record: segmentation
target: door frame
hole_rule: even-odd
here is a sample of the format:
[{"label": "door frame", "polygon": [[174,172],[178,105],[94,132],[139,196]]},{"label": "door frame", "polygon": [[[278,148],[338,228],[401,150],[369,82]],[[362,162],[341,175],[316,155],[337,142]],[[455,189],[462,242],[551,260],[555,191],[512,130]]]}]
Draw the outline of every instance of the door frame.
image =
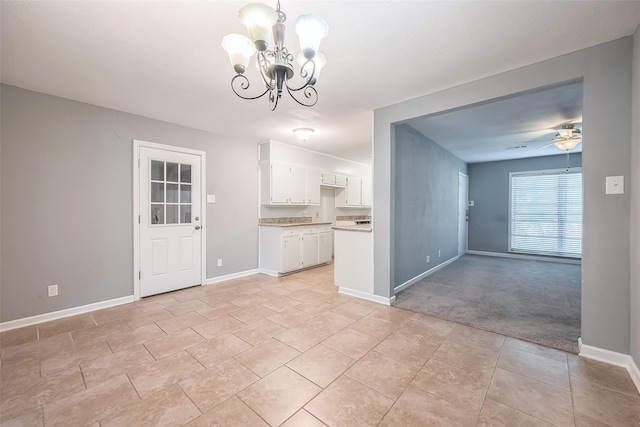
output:
[{"label": "door frame", "polygon": [[[469,224],[467,218],[468,211],[469,207],[469,176],[463,172],[459,172],[458,179],[458,231],[458,240],[457,244],[458,250],[458,256],[461,256],[468,252],[468,236]],[[460,228],[461,221],[460,217],[461,213],[460,208],[460,192],[461,182],[466,179],[466,197],[464,209],[465,219],[464,226],[466,229],[465,238],[465,242],[464,246],[465,250],[461,255],[460,251],[460,232],[462,231]]]},{"label": "door frame", "polygon": [[201,220],[201,285],[206,285],[206,212],[207,208],[206,199],[206,153],[203,151],[133,139],[133,162],[132,166],[133,174],[133,215],[132,219],[133,227],[133,267],[134,300],[139,300],[141,297],[140,280],[140,193],[139,189],[141,180],[140,173],[140,148],[146,148],[195,155],[200,157],[200,186],[201,192],[200,196],[201,210],[200,214]]}]

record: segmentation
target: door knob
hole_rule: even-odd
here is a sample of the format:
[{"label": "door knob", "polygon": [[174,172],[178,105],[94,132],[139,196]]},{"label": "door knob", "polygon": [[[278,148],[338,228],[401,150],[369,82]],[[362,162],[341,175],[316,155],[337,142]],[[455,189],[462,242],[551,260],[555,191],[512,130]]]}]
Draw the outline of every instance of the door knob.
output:
[{"label": "door knob", "polygon": [[200,230],[201,228],[201,226],[197,225],[195,227],[196,230]]}]

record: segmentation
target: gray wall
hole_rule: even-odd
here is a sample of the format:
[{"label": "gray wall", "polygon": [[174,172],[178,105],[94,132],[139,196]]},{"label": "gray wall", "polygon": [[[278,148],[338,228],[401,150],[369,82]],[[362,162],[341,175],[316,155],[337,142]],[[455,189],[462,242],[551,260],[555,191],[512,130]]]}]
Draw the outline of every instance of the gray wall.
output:
[{"label": "gray wall", "polygon": [[392,126],[406,120],[538,88],[570,81],[583,81],[583,133],[584,225],[582,271],[582,338],[584,344],[626,354],[630,351],[630,266],[629,249],[630,199],[629,194],[611,196],[604,193],[605,176],[622,175],[629,181],[630,165],[631,129],[632,37],[626,37],[614,41],[441,91],[374,111],[374,202],[373,211],[374,243],[374,292],[383,297],[393,293],[393,259],[391,242],[394,211],[394,144]]},{"label": "gray wall", "polygon": [[631,297],[631,354],[637,366],[640,366],[640,118],[640,27],[635,30],[633,53],[633,107],[632,114],[633,120],[631,170],[631,181],[629,186],[631,195]]},{"label": "gray wall", "polygon": [[[469,182],[469,199],[474,201],[475,206],[469,208],[469,221],[468,250],[502,253],[508,253],[509,213],[509,173],[514,172],[551,169],[561,169],[567,167],[566,154],[533,158],[469,164],[468,168]],[[581,167],[581,153],[572,153],[569,162],[570,167]]]},{"label": "gray wall", "polygon": [[[132,176],[133,139],[203,150],[207,153],[207,193],[216,195],[216,203],[207,205],[207,278],[258,268],[257,203],[257,141],[243,141],[69,100],[1,85],[1,234],[1,321],[7,321],[121,297],[133,295],[133,180]],[[58,284],[59,297],[46,298],[48,284]],[[216,258],[224,258],[224,267],[216,267]]]},{"label": "gray wall", "polygon": [[[395,126],[395,181],[394,244],[394,288],[434,267],[458,255],[458,182],[459,172],[466,173],[467,165],[462,161],[436,143],[408,125]],[[431,262],[427,264],[425,259],[428,254]],[[437,256],[440,249],[441,255]]]}]

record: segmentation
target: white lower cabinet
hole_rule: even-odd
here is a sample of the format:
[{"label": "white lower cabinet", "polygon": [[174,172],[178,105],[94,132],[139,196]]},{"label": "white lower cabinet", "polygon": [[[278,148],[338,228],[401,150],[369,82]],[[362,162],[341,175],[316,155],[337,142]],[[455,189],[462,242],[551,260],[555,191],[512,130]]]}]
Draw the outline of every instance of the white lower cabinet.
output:
[{"label": "white lower cabinet", "polygon": [[332,229],[326,226],[307,226],[298,227],[260,226],[260,234],[259,265],[262,272],[273,275],[279,275],[314,266],[327,263],[332,260],[333,248]]},{"label": "white lower cabinet", "polygon": [[317,229],[305,229],[301,237],[302,244],[301,261],[301,267],[304,268],[318,264],[318,233]]},{"label": "white lower cabinet", "polygon": [[318,237],[318,263],[327,263],[331,261],[333,256],[333,232],[330,228],[324,229],[324,228],[319,230]]},{"label": "white lower cabinet", "polygon": [[296,270],[300,268],[300,251],[301,247],[300,242],[300,237],[297,233],[296,235],[283,235],[281,239],[281,263],[280,272],[287,272]]}]

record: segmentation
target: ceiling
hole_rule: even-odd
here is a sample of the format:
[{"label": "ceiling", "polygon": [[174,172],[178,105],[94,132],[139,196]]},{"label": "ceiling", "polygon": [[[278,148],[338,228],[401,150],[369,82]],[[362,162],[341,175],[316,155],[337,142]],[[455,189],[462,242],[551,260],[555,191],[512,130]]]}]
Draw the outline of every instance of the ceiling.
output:
[{"label": "ceiling", "polygon": [[[319,48],[329,60],[317,85],[320,99],[313,108],[299,107],[286,93],[274,113],[269,110],[266,98],[248,102],[235,97],[229,86],[234,73],[220,44],[222,37],[231,32],[246,33],[236,14],[245,1],[5,1],[1,1],[1,79],[3,83],[225,135],[258,141],[269,139],[300,145],[291,131],[299,126],[317,129],[306,148],[368,163],[370,159],[374,109],[434,92],[632,34],[640,21],[640,1],[328,1],[282,0],[282,9],[289,16],[286,43],[296,55],[298,47],[290,23],[301,13],[316,13],[329,23],[329,34]],[[464,123],[473,136],[489,134],[479,129],[483,122],[467,117]],[[435,129],[424,130],[436,139]]]},{"label": "ceiling", "polygon": [[[556,131],[566,124],[573,124],[575,129],[582,129],[582,82],[569,84],[511,96],[502,99],[411,120],[406,123],[443,147],[467,163],[477,163],[500,160],[555,155],[564,153],[552,144]],[[580,143],[572,152],[582,152],[582,143]]]}]

